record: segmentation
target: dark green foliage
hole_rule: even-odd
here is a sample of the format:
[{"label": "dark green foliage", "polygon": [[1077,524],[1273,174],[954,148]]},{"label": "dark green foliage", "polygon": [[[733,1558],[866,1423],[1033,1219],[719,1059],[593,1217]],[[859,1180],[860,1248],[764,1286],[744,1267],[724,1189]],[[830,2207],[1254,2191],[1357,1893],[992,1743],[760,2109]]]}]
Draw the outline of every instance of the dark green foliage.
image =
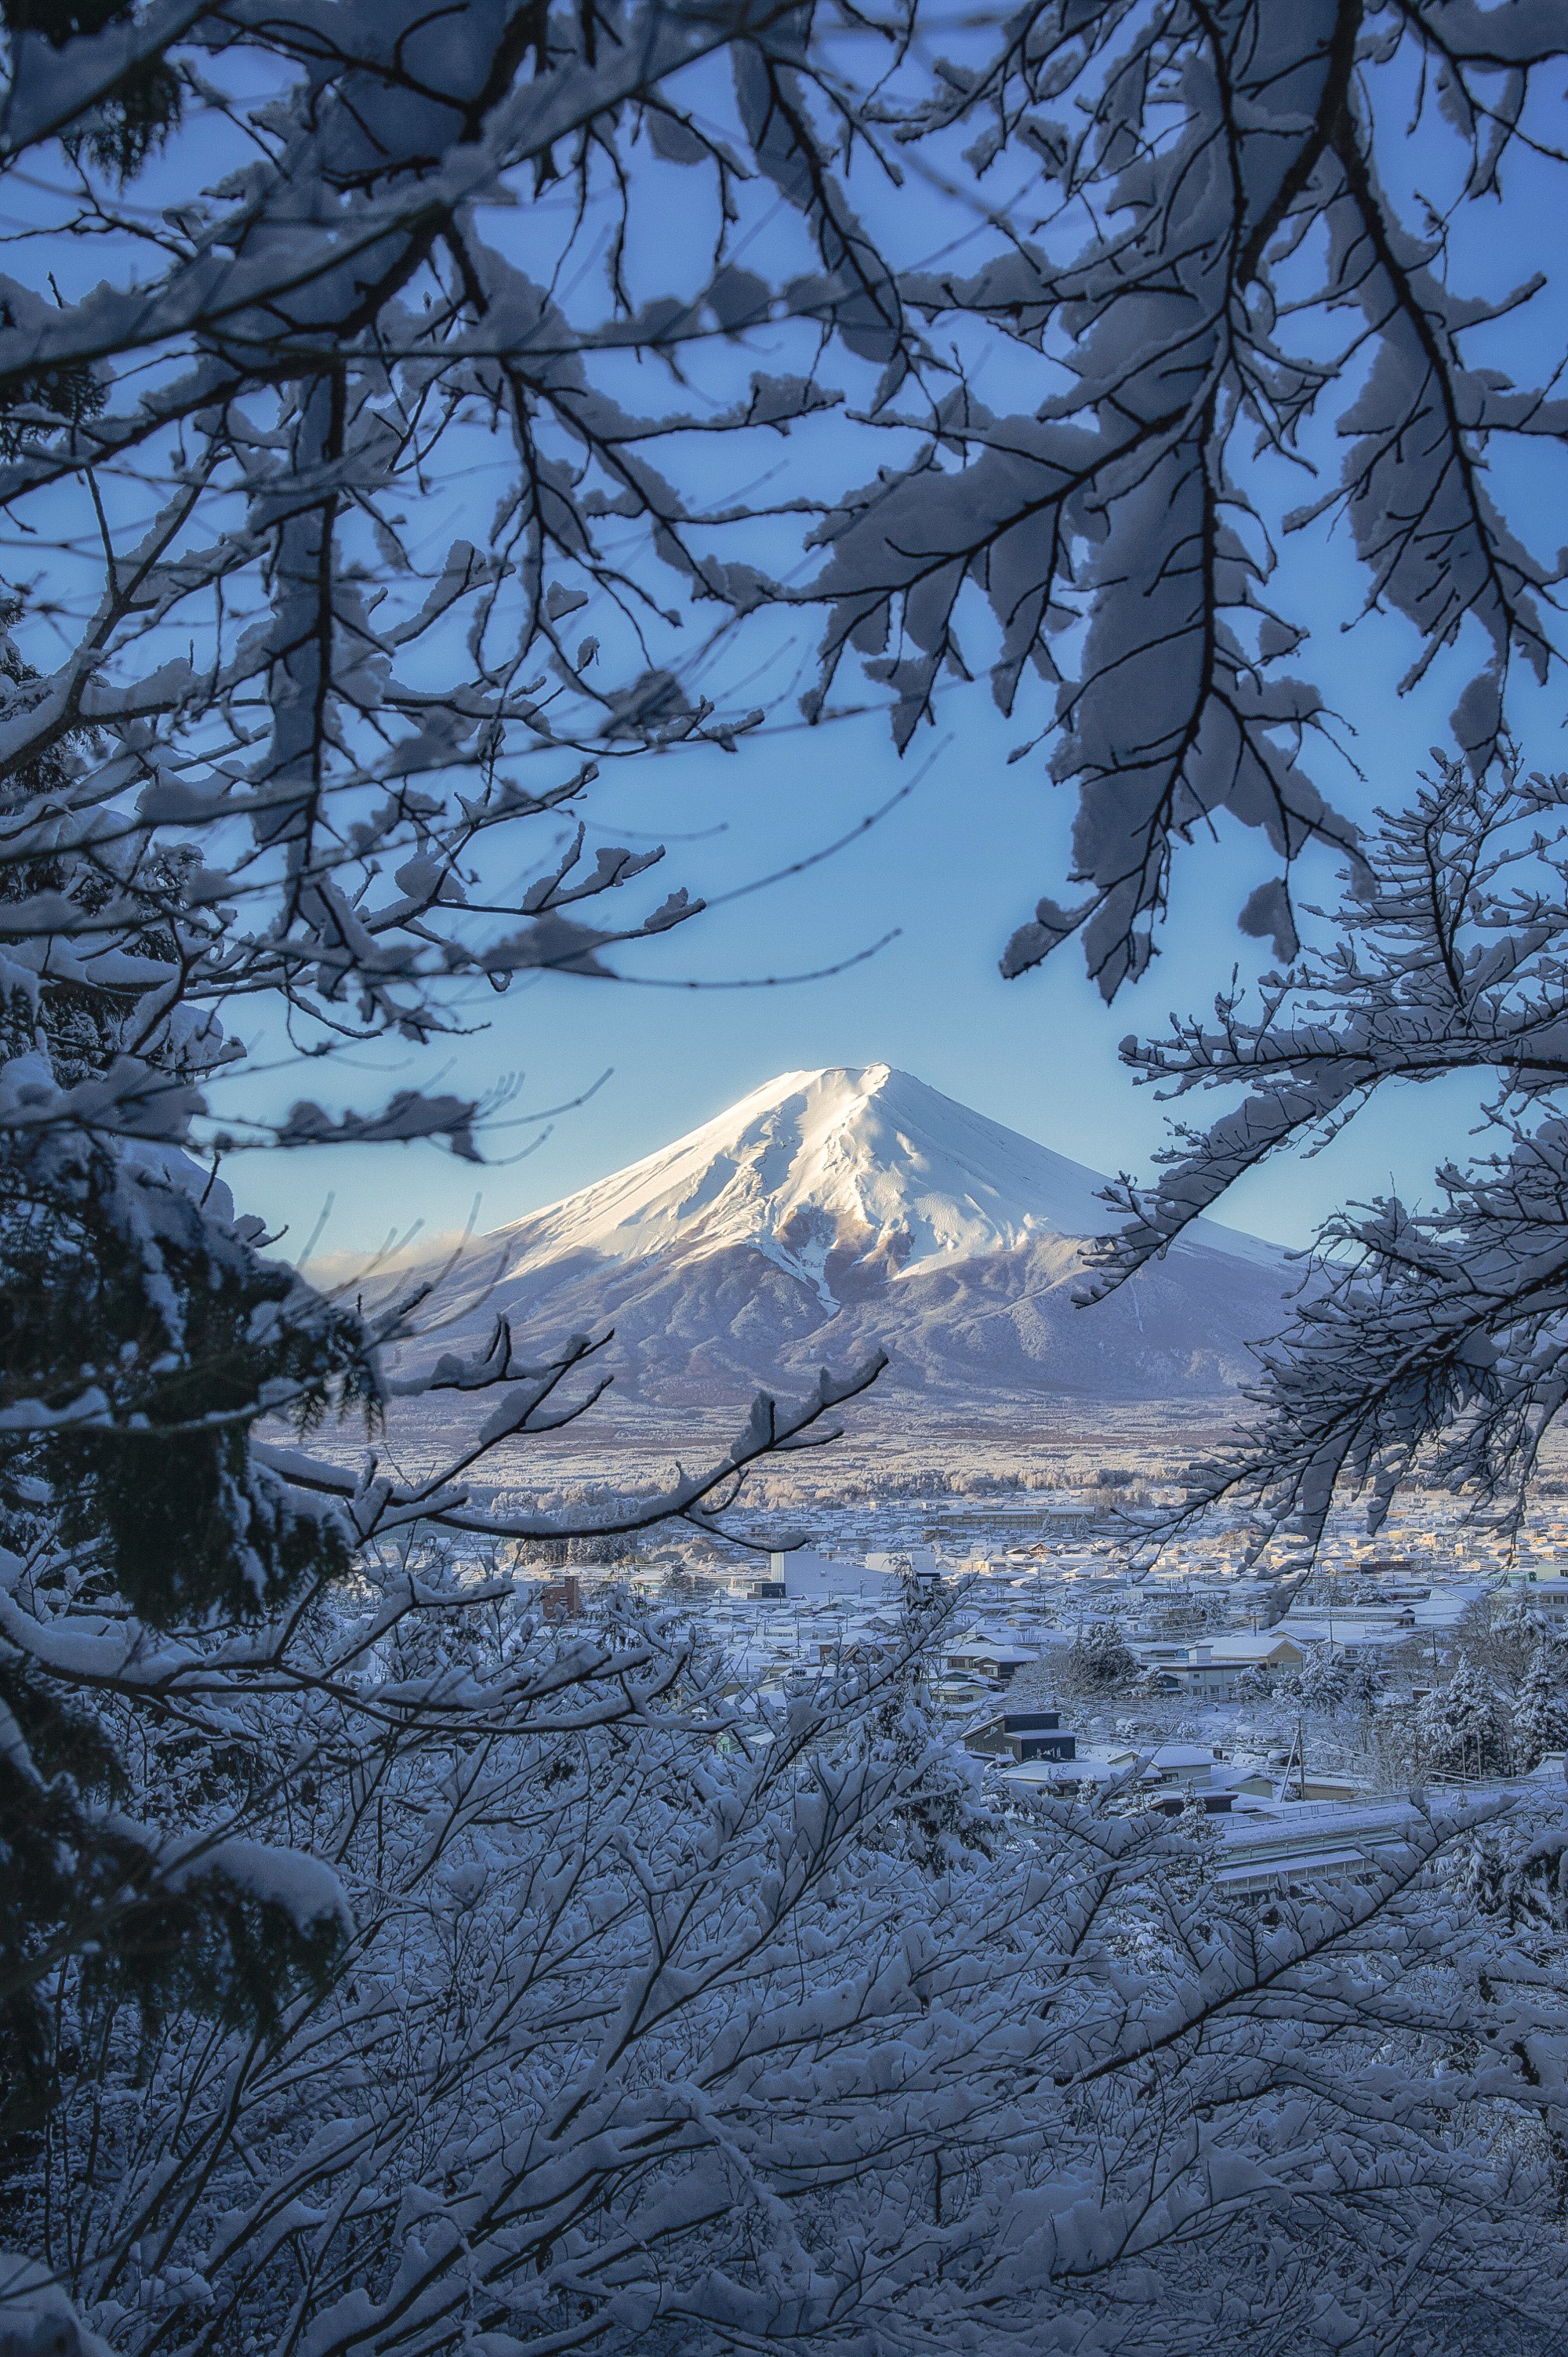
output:
[{"label": "dark green foliage", "polygon": [[90,1384],[102,1394],[107,1413],[91,1424],[0,1440],[0,1508],[19,1480],[44,1480],[57,1501],[59,1537],[88,1555],[140,1616],[161,1627],[186,1618],[250,1618],[279,1602],[308,1576],[337,1577],[348,1566],[348,1546],[338,1524],[300,1509],[249,1455],[250,1430],[267,1407],[306,1430],[333,1405],[373,1407],[374,1386],[359,1321],[319,1302],[284,1268],[269,1265],[157,1169],[126,1168],[100,1149],[78,1155],[0,1157],[0,1401],[36,1399],[63,1409]]},{"label": "dark green foliage", "polygon": [[176,128],[182,110],[183,88],[176,73],[161,59],[154,58],[127,73],[112,95],[100,105],[91,126],[66,142],[73,153],[85,153],[96,166],[124,180],[131,178]]},{"label": "dark green foliage", "polygon": [[0,1659],[0,1719],[6,1738],[0,1751],[0,1952],[5,1961],[0,1990],[0,2137],[34,2124],[45,2108],[51,2070],[47,2016],[37,1989],[48,1953],[84,1902],[82,1801],[116,1795],[124,1785],[118,1761],[102,1729],[88,1713],[46,1687],[24,1661]]},{"label": "dark green foliage", "polygon": [[[0,457],[14,457],[31,442],[61,427],[73,428],[97,414],[104,404],[104,391],[94,371],[87,363],[72,363],[61,366],[49,366],[0,376]],[[8,307],[0,302],[0,324],[12,325]]]},{"label": "dark green foliage", "polygon": [[294,1510],[277,1481],[250,1461],[244,1429],[236,1427],[216,1434],[154,1434],[59,1440],[48,1450],[64,1504],[59,1528],[67,1542],[85,1535],[97,1540],[118,1590],[154,1625],[217,1614],[244,1619],[279,1602],[310,1576],[337,1578],[349,1567],[349,1547],[339,1525]]},{"label": "dark green foliage", "polygon": [[[308,1432],[330,1411],[375,1414],[376,1386],[362,1328],[257,1254],[249,1229],[228,1224],[156,1155],[140,1161],[78,1132],[13,1133],[0,1150],[0,1406],[28,1400],[59,1412],[94,1386],[103,1410],[85,1426],[0,1436],[0,1540],[26,1490],[41,1481],[53,1501],[53,1531],[143,1617],[159,1627],[185,1619],[249,1619],[274,1606],[308,1577],[339,1577],[349,1557],[341,1525],[301,1508],[250,1455],[250,1432],[264,1412]],[[199,925],[183,907],[181,855],[162,855],[131,876],[91,834],[56,856],[0,867],[0,900],[48,892],[91,914],[117,901],[137,918],[128,946],[145,963],[115,985],[51,978],[0,999],[0,1057],[37,1054],[63,1088],[102,1079],[113,1066],[142,993],[178,959],[178,932]],[[199,1080],[216,1045],[202,1028],[142,1045],[157,1082],[178,1093]],[[0,785],[0,801],[14,810],[61,786],[65,759],[59,751]],[[0,669],[19,683],[30,675],[7,640],[0,640]]]},{"label": "dark green foliage", "polygon": [[[11,1577],[38,1564],[31,1598],[44,1627],[82,1628],[81,1607],[102,1606],[156,1626],[228,1624],[254,1618],[303,1585],[338,1577],[349,1565],[349,1539],[337,1519],[301,1509],[250,1455],[250,1431],[269,1400],[305,1425],[337,1401],[373,1399],[359,1323],[327,1308],[164,1175],[90,1146],[18,1152],[15,1140],[0,1159],[0,1399],[62,1405],[92,1384],[104,1405],[91,1426],[0,1435],[0,1537],[11,1549]],[[55,2004],[64,1966],[72,1996],[67,2018],[129,2001],[145,2019],[181,2006],[265,2030],[289,1989],[325,1972],[340,1935],[332,1919],[304,1924],[214,1869],[169,1886],[158,1828],[143,1835],[117,1809],[127,1789],[116,1742],[168,1717],[158,1698],[82,1671],[75,1691],[0,1641],[0,1722],[12,1738],[0,1761],[0,2135],[24,2131],[40,2117],[71,2060]],[[201,1742],[194,1773],[209,1823],[243,1814],[248,1791],[242,1744],[231,1760]]]},{"label": "dark green foliage", "polygon": [[124,0],[4,0],[0,11],[11,34],[40,33],[58,49],[80,36],[102,32],[113,23],[124,20],[131,12]]},{"label": "dark green foliage", "polygon": [[1348,1666],[1345,1683],[1345,1698],[1359,1711],[1366,1712],[1371,1709],[1384,1688],[1384,1674],[1376,1652],[1369,1648],[1362,1648],[1357,1652]]},{"label": "dark green foliage", "polygon": [[1430,1694],[1422,1706],[1421,1733],[1426,1765],[1435,1774],[1462,1778],[1479,1778],[1508,1773],[1512,1764],[1512,1749],[1506,1714],[1490,1675],[1469,1657],[1462,1655],[1447,1683]]},{"label": "dark green foliage", "polygon": [[[15,1583],[26,1560],[41,1625],[79,1629],[83,1606],[157,1626],[222,1626],[255,1618],[303,1586],[339,1577],[351,1559],[348,1534],[336,1518],[302,1508],[250,1454],[251,1429],[268,1405],[304,1427],[337,1405],[373,1405],[373,1381],[359,1321],[324,1305],[164,1171],[78,1138],[26,1147],[12,1135],[0,1157],[0,1401],[63,1408],[91,1388],[102,1405],[89,1424],[0,1434],[0,1530]],[[326,1970],[339,1935],[330,1918],[303,1925],[214,1869],[169,1886],[159,1830],[144,1835],[115,1811],[127,1784],[116,1746],[138,1722],[156,1732],[168,1713],[157,1697],[84,1669],[70,1686],[0,1641],[0,1696],[16,1738],[0,1761],[0,2132],[23,2129],[40,2115],[69,2061],[47,1993],[71,1971],[71,2014],[129,2001],[146,2019],[180,2005],[264,2030],[289,1989]],[[242,1813],[248,1792],[242,1746],[220,1760],[208,1744],[197,1774],[209,1822]]]},{"label": "dark green foliage", "polygon": [[[179,77],[160,56],[154,56],[132,67],[94,111],[90,122],[70,133],[64,144],[74,157],[85,153],[96,166],[124,181],[133,176],[179,124],[183,94]],[[10,34],[41,34],[56,48],[132,18],[134,11],[125,0],[0,0],[0,13]],[[49,408],[54,405],[45,393],[17,394],[0,385],[0,411],[25,398]]]},{"label": "dark green foliage", "polygon": [[1337,1712],[1347,1699],[1349,1689],[1349,1668],[1342,1657],[1337,1656],[1331,1644],[1320,1643],[1308,1646],[1303,1663],[1292,1684],[1295,1695],[1305,1707],[1326,1713]]},{"label": "dark green foliage", "polygon": [[1568,1750],[1568,1663],[1563,1661],[1563,1648],[1543,1632],[1513,1700],[1509,1724],[1518,1767],[1525,1772],[1535,1768],[1549,1752]]},{"label": "dark green foliage", "polygon": [[339,1928],[329,1915],[301,1924],[276,1900],[250,1890],[217,1867],[194,1870],[172,1889],[151,1840],[113,1804],[128,1801],[128,1781],[101,1719],[60,1684],[13,1656],[0,1667],[0,2151],[39,2125],[74,2058],[42,1993],[61,1959],[79,1958],[72,2011],[79,2020],[107,2007],[132,2003],[146,2026],[182,2005],[230,2024],[269,2029],[292,1990],[324,1979],[338,1943]]},{"label": "dark green foliage", "polygon": [[[179,1728],[164,1699],[83,1657],[70,1673],[50,1650],[51,1630],[91,1648],[94,1630],[223,1631],[347,1572],[351,1540],[336,1514],[318,1513],[252,1458],[252,1430],[264,1414],[306,1431],[332,1413],[374,1416],[378,1392],[365,1331],[257,1251],[258,1223],[232,1221],[225,1197],[176,1152],[109,1139],[65,1119],[53,1125],[0,1131],[0,1405],[32,1420],[0,1431],[0,1578],[16,1610],[0,1638],[0,2148],[17,2162],[102,2022],[128,2009],[147,2029],[181,2007],[265,2034],[292,1993],[328,1973],[342,1931],[330,1911],[303,1920],[216,1859],[178,1871],[179,1844],[244,1823],[256,1779],[241,1717],[231,1743]],[[0,867],[0,899],[13,904],[46,893],[91,916],[113,905],[128,917],[107,979],[68,959],[0,997],[0,1061],[29,1059],[43,1092],[105,1082],[134,1039],[151,1092],[186,1102],[223,1046],[205,1022],[148,1026],[145,1008],[205,920],[183,904],[184,856],[143,851],[134,868],[89,824],[48,855]],[[70,736],[0,782],[0,808],[12,819],[62,793],[75,749]],[[179,1752],[177,1783],[128,1777],[124,1762]],[[25,692],[30,672],[0,636],[0,670]]]},{"label": "dark green foliage", "polygon": [[880,1684],[877,1704],[867,1727],[867,1740],[905,1765],[910,1778],[904,1796],[893,1812],[885,1845],[903,1849],[925,1872],[950,1871],[968,1855],[990,1855],[997,1829],[970,1761],[942,1737],[939,1710],[927,1681],[927,1671],[951,1616],[951,1604],[936,1585],[911,1577],[903,1582],[898,1631],[892,1646],[903,1667]]}]

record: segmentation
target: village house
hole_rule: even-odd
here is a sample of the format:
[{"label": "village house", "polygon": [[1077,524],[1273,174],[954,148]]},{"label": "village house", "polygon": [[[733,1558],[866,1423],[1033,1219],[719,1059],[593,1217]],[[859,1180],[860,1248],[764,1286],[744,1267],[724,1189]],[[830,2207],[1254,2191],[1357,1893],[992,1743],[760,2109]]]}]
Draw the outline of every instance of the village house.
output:
[{"label": "village house", "polygon": [[1206,1700],[1237,1700],[1241,1678],[1254,1668],[1274,1679],[1300,1668],[1306,1657],[1302,1641],[1275,1629],[1258,1632],[1221,1632],[1187,1646],[1140,1646],[1135,1649],[1152,1674],[1152,1680],[1159,1691]]}]

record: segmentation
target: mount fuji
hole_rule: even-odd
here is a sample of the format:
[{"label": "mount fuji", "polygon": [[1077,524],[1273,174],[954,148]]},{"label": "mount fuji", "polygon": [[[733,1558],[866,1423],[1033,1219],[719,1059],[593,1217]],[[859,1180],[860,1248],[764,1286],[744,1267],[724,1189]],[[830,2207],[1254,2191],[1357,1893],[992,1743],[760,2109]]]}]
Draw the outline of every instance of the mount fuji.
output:
[{"label": "mount fuji", "polygon": [[1139,1399],[1224,1394],[1248,1371],[1247,1344],[1277,1331],[1291,1273],[1274,1246],[1205,1221],[1127,1287],[1091,1311],[1070,1304],[1086,1240],[1114,1223],[1099,1195],[1104,1178],[883,1064],[784,1073],[670,1146],[472,1243],[446,1285],[442,1349],[507,1313],[525,1353],[569,1332],[616,1328],[610,1360],[621,1396],[670,1405],[730,1401],[743,1385],[808,1380],[823,1361],[844,1366],[883,1347],[892,1362],[879,1393],[918,1393],[950,1409],[1011,1394]]}]

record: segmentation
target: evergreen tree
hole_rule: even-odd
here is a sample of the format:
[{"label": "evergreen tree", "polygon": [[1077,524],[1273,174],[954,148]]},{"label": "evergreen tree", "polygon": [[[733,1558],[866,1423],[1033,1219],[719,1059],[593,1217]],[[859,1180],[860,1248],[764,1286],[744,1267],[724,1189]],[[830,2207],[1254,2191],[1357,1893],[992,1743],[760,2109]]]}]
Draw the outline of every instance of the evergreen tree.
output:
[{"label": "evergreen tree", "polygon": [[1420,1728],[1423,1755],[1429,1769],[1441,1775],[1474,1778],[1506,1773],[1511,1763],[1509,1721],[1495,1686],[1487,1673],[1468,1657],[1461,1653],[1449,1679],[1428,1695],[1422,1707]]},{"label": "evergreen tree", "polygon": [[[16,1737],[0,1754],[0,2137],[34,2129],[57,2091],[59,2036],[41,1990],[65,1958],[81,1958],[83,2009],[129,1997],[148,2019],[178,2004],[264,2029],[296,1983],[324,1971],[341,1929],[329,1904],[307,1918],[226,1869],[218,1847],[172,1874],[157,1832],[143,1827],[128,1760],[167,1740],[167,1710],[154,1698],[138,1713],[136,1650],[164,1635],[253,1620],[349,1569],[352,1535],[340,1513],[293,1490],[252,1453],[252,1428],[268,1414],[306,1433],[329,1413],[374,1417],[380,1396],[366,1329],[260,1254],[261,1222],[235,1219],[227,1193],[180,1156],[105,1135],[64,1110],[32,1125],[14,1118],[22,1090],[45,1112],[111,1091],[134,1043],[143,1102],[188,1096],[223,1049],[216,1027],[148,1016],[147,1000],[206,924],[177,915],[178,866],[156,856],[134,866],[111,842],[59,832],[50,854],[0,866],[0,908],[47,894],[91,918],[120,903],[126,945],[103,982],[86,962],[49,961],[30,974],[19,944],[0,993],[0,1052],[14,1119],[0,1133],[0,1705]],[[14,775],[0,800],[0,826],[18,827],[68,777],[55,753]],[[243,1808],[244,1767],[207,1746],[201,1775],[210,1797]],[[2,641],[13,680],[26,669]]]},{"label": "evergreen tree", "polygon": [[1534,1768],[1547,1752],[1568,1750],[1568,1684],[1564,1678],[1560,1647],[1539,1644],[1513,1701],[1509,1723],[1517,1767],[1523,1772]]},{"label": "evergreen tree", "polygon": [[1346,1699],[1349,1680],[1348,1668],[1342,1657],[1337,1655],[1332,1645],[1326,1642],[1310,1645],[1295,1681],[1295,1692],[1304,1706],[1327,1713],[1338,1709]]},{"label": "evergreen tree", "polygon": [[1505,1686],[1520,1684],[1541,1651],[1558,1652],[1563,1671],[1568,1673],[1568,1648],[1546,1630],[1539,1615],[1530,1607],[1528,1591],[1516,1589],[1493,1613],[1488,1664],[1496,1679]]},{"label": "evergreen tree", "polygon": [[1368,1646],[1359,1649],[1348,1665],[1345,1684],[1345,1698],[1359,1711],[1364,1713],[1371,1707],[1384,1689],[1384,1674],[1376,1652]]},{"label": "evergreen tree", "polygon": [[1520,1685],[1546,1635],[1541,1618],[1530,1608],[1526,1594],[1519,1591],[1499,1595],[1489,1590],[1471,1601],[1463,1611],[1455,1633],[1458,1651],[1475,1660],[1505,1693]]},{"label": "evergreen tree", "polygon": [[946,1872],[962,1865],[972,1855],[989,1856],[996,1844],[997,1816],[983,1793],[981,1775],[974,1762],[947,1738],[929,1677],[954,1609],[952,1600],[937,1581],[910,1577],[902,1586],[897,1631],[867,1680],[875,1699],[865,1727],[868,1755],[882,1763],[896,1762],[905,1785],[881,1841],[894,1845],[926,1872]]},{"label": "evergreen tree", "polygon": [[1079,1631],[1066,1656],[1065,1681],[1071,1691],[1088,1696],[1127,1691],[1137,1675],[1138,1664],[1126,1644],[1116,1620],[1088,1624]]}]

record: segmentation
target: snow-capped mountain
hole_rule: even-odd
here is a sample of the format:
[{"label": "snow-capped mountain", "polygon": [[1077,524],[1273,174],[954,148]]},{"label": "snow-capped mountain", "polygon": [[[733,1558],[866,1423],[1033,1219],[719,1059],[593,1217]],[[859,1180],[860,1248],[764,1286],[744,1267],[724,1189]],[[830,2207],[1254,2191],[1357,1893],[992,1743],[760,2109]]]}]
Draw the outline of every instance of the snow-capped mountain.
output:
[{"label": "snow-capped mountain", "polygon": [[639,1397],[706,1399],[886,1348],[892,1356],[891,1385],[958,1394],[1024,1390],[1163,1397],[1193,1388],[1218,1393],[1245,1371],[1245,1344],[1278,1327],[1285,1268],[1275,1248],[1207,1221],[1122,1294],[1090,1313],[1070,1307],[1085,1238],[1112,1225],[1099,1174],[958,1103],[910,1075],[879,1064],[785,1073],[671,1146],[478,1242],[456,1280],[474,1299],[457,1324],[478,1328],[501,1309],[540,1339],[614,1323],[618,1383]]},{"label": "snow-capped mountain", "polygon": [[[1113,1223],[1099,1195],[1105,1178],[956,1103],[908,1073],[875,1064],[784,1073],[664,1149],[499,1232],[487,1241],[507,1246],[511,1274],[587,1252],[619,1265],[671,1250],[705,1254],[747,1245],[816,1288],[826,1309],[841,1305],[844,1278],[856,1295],[871,1272],[888,1279],[915,1274],[940,1262],[1010,1250],[1047,1236],[1089,1237]],[[1208,1246],[1273,1265],[1278,1254],[1243,1234],[1204,1222]]]}]

